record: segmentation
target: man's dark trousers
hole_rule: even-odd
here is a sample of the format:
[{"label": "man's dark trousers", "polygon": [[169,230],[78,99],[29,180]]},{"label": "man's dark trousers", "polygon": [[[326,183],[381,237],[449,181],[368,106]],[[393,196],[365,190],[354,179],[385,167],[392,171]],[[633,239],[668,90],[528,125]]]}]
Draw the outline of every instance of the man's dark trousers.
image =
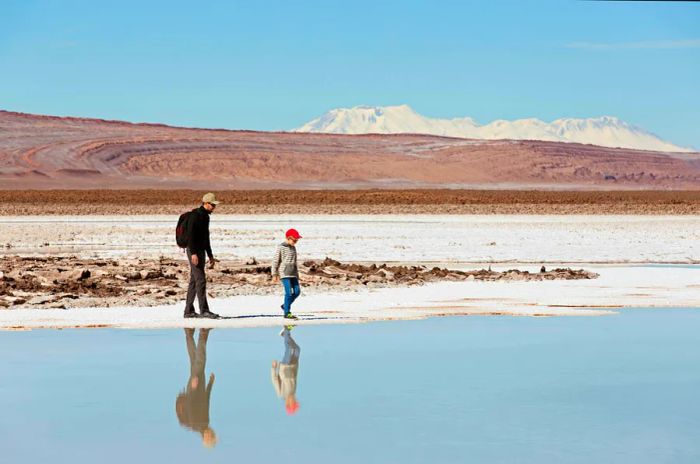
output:
[{"label": "man's dark trousers", "polygon": [[185,314],[194,313],[194,300],[196,295],[201,315],[209,311],[206,292],[205,257],[204,250],[195,254],[198,256],[198,265],[194,266],[191,259],[192,253],[188,248],[187,253],[188,260],[190,264],[190,278],[186,300]]}]

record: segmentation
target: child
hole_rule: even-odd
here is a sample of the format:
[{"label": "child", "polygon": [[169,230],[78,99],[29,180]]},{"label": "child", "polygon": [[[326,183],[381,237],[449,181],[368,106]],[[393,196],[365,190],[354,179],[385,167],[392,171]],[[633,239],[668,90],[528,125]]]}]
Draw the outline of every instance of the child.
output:
[{"label": "child", "polygon": [[289,229],[286,233],[286,240],[278,245],[271,267],[272,280],[276,281],[281,278],[285,292],[284,302],[281,307],[283,310],[285,319],[299,319],[291,313],[291,305],[300,294],[299,277],[297,265],[297,255],[295,246],[299,239],[302,238],[296,229]]},{"label": "child", "polygon": [[291,330],[292,326],[286,326],[283,330],[280,335],[284,337],[285,351],[282,361],[272,361],[271,378],[273,386],[277,395],[285,401],[285,408],[288,415],[292,415],[296,413],[300,406],[296,398],[297,378],[298,374],[300,349],[298,345],[291,336]]}]

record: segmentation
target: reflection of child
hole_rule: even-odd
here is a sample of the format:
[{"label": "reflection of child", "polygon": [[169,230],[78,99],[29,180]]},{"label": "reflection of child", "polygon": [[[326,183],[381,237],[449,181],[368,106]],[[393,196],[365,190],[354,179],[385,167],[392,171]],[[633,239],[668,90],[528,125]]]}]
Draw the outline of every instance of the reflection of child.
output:
[{"label": "reflection of child", "polygon": [[295,245],[301,237],[299,233],[296,229],[289,229],[286,233],[286,240],[277,246],[275,255],[272,262],[271,271],[273,280],[276,281],[281,278],[285,292],[284,302],[282,306],[285,319],[297,319],[297,317],[291,313],[291,305],[297,299],[300,294],[299,276],[297,264],[297,254]]},{"label": "reflection of child", "polygon": [[272,361],[271,380],[277,396],[284,399],[287,414],[292,415],[296,413],[300,406],[296,398],[296,391],[300,349],[291,336],[291,325],[284,328],[281,334],[284,338],[285,346],[285,353],[281,362],[276,361]]}]

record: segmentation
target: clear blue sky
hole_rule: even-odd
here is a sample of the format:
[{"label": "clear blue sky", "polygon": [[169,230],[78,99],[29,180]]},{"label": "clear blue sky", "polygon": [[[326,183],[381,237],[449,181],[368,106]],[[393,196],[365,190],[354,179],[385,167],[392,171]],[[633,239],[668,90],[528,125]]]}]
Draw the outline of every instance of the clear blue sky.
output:
[{"label": "clear blue sky", "polygon": [[269,130],[294,128],[336,106],[409,104],[417,111],[431,117],[471,116],[483,123],[495,119],[615,116],[641,126],[673,142],[700,148],[700,3],[652,2],[521,1],[245,1],[53,1],[3,0],[0,10],[0,109],[47,114],[85,116],[197,126]]}]

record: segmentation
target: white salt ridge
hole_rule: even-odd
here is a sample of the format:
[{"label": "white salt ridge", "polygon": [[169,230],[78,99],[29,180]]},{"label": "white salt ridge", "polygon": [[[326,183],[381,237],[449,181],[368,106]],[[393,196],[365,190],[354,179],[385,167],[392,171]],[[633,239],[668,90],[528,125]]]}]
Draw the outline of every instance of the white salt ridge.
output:
[{"label": "white salt ridge", "polygon": [[671,152],[694,152],[691,148],[679,146],[664,140],[650,132],[611,116],[584,119],[572,118],[562,118],[549,123],[533,118],[510,121],[506,120],[496,120],[482,126],[470,117],[447,119],[429,118],[419,114],[407,105],[380,107],[376,106],[360,106],[334,109],[296,129],[297,132],[310,132],[348,134],[365,134],[369,133],[384,134],[409,133],[491,140],[502,139],[551,141],[590,144],[607,147],[616,147]]}]

